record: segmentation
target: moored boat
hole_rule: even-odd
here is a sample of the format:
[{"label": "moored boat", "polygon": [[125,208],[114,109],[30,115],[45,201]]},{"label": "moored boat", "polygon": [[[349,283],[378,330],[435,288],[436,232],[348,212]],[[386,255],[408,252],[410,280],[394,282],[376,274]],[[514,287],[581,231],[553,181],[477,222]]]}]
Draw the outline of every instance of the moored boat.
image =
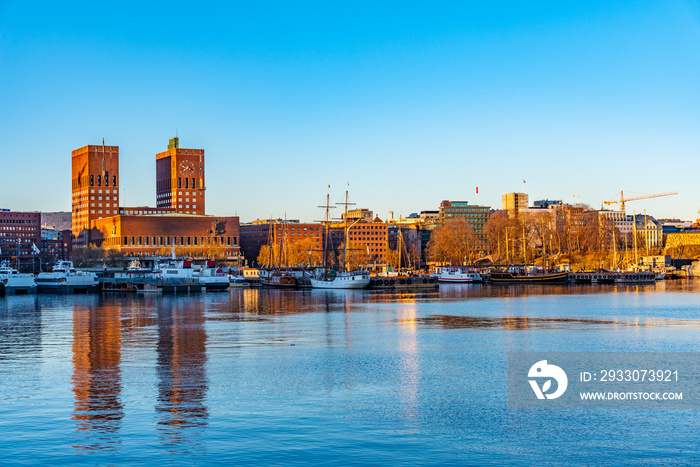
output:
[{"label": "moored boat", "polygon": [[70,294],[77,293],[85,293],[98,292],[99,288],[99,284],[97,275],[91,272],[79,271],[74,267],[72,261],[60,261],[53,267],[52,272],[41,273],[36,276],[37,291],[41,293],[66,293]]},{"label": "moored boat", "polygon": [[482,282],[482,277],[476,268],[463,266],[446,266],[439,269],[438,281],[446,283],[467,283]]},{"label": "moored boat", "polygon": [[159,272],[157,274],[157,287],[164,293],[178,293],[201,292],[203,286],[195,276],[190,260],[183,261],[171,261],[161,264]]},{"label": "moored boat", "polygon": [[367,287],[370,282],[370,274],[366,271],[340,272],[330,271],[316,270],[320,272],[314,277],[310,278],[311,288],[334,289],[361,289]]},{"label": "moored boat", "polygon": [[0,282],[3,284],[6,295],[20,295],[35,294],[37,290],[37,286],[33,274],[26,274],[20,273],[15,269],[11,268],[8,261],[5,260],[0,263]]},{"label": "moored boat", "polygon": [[207,261],[206,267],[202,267],[196,271],[196,276],[200,284],[204,287],[206,291],[225,291],[230,285],[230,281],[228,277],[220,268],[216,268],[214,261]]},{"label": "moored boat", "polygon": [[521,267],[511,267],[504,271],[491,271],[489,275],[489,282],[496,284],[527,284],[550,283],[567,283],[569,279],[568,277],[569,273],[565,271],[554,271],[556,272],[541,270],[527,270]]},{"label": "moored boat", "polygon": [[298,286],[297,278],[293,275],[279,271],[275,271],[261,278],[261,282],[263,286],[269,287],[284,288],[294,288]]}]

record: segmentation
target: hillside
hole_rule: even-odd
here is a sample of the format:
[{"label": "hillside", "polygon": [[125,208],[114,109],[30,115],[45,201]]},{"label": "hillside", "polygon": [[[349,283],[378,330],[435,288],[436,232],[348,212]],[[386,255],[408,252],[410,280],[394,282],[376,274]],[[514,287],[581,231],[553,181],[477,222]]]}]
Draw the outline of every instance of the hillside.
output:
[{"label": "hillside", "polygon": [[67,230],[71,229],[71,212],[42,212],[41,214],[42,218],[41,222],[43,226],[45,226],[59,230]]}]

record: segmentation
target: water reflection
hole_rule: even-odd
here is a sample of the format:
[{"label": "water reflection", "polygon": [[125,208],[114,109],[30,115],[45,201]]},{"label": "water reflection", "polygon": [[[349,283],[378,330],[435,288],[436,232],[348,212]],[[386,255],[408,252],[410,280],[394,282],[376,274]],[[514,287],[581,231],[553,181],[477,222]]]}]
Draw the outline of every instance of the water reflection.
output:
[{"label": "water reflection", "polygon": [[72,379],[74,398],[74,409],[72,420],[76,421],[77,431],[85,434],[88,441],[76,447],[83,450],[112,449],[120,442],[116,434],[120,429],[124,411],[120,396],[122,387],[120,366],[122,338],[121,334],[120,307],[104,303],[95,307],[73,307],[73,361],[74,371]]},{"label": "water reflection", "polygon": [[508,330],[564,329],[569,329],[577,325],[639,326],[648,327],[671,326],[700,326],[700,321],[692,320],[660,319],[643,319],[635,318],[629,321],[621,320],[590,319],[582,318],[550,318],[514,316],[502,317],[467,316],[443,315],[439,314],[418,318],[405,318],[396,320],[403,324],[413,327],[417,324],[452,329],[477,328],[502,328]]},{"label": "water reflection", "polygon": [[197,432],[191,429],[202,428],[207,426],[208,412],[205,402],[208,386],[206,371],[207,356],[206,351],[207,334],[204,326],[205,320],[203,304],[198,301],[178,301],[173,298],[169,306],[160,306],[158,312],[157,368],[158,382],[157,424],[164,443],[182,448],[198,445]]},{"label": "water reflection", "polygon": [[22,296],[10,297],[0,300],[0,360],[35,358],[40,356],[42,342],[41,333],[42,329],[41,320],[42,315],[40,305],[35,294],[34,296]]},{"label": "water reflection", "polygon": [[421,374],[420,353],[418,346],[416,319],[416,311],[415,307],[403,308],[399,313],[401,317],[400,321],[406,324],[406,326],[400,326],[399,331],[400,373],[400,401],[402,405],[404,419],[415,422],[418,418],[419,408],[418,392]]}]

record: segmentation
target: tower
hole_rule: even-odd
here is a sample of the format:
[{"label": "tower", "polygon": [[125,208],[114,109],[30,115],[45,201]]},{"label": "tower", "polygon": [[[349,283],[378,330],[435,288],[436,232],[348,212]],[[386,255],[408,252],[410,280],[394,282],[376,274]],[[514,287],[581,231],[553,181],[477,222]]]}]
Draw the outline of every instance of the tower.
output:
[{"label": "tower", "polygon": [[102,145],[88,145],[72,151],[72,232],[78,245],[88,245],[90,224],[91,220],[117,215],[119,208],[119,146],[104,146],[104,139]]},{"label": "tower", "polygon": [[158,208],[171,208],[179,213],[205,215],[204,150],[200,149],[187,149],[179,147],[179,138],[170,138],[167,151],[156,154],[156,202]]}]

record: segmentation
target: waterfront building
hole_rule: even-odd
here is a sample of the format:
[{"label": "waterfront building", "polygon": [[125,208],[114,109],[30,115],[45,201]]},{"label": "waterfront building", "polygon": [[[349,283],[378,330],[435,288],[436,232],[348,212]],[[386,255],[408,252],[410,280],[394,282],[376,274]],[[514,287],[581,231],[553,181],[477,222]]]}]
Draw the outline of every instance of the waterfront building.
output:
[{"label": "waterfront building", "polygon": [[41,246],[40,248],[42,257],[56,261],[57,260],[68,260],[70,256],[72,244],[71,239],[71,230],[61,230],[46,228],[41,228]]},{"label": "waterfront building", "polygon": [[89,231],[93,220],[118,214],[119,202],[119,148],[115,146],[105,146],[104,141],[102,145],[87,145],[73,151],[71,155],[72,163],[72,207],[71,211],[72,231],[77,246],[86,246],[89,242]]},{"label": "waterfront building", "polygon": [[239,228],[238,217],[224,217],[168,213],[170,214],[126,215],[119,215],[93,221],[91,232],[91,245],[119,251],[128,256],[165,257],[170,256],[173,249],[180,256],[190,256],[194,258],[216,258],[236,262],[240,261]]},{"label": "waterfront building", "polygon": [[645,245],[639,245],[640,248],[645,248],[650,249],[661,248],[663,245],[663,225],[651,216],[640,214],[636,214],[633,218],[633,222],[635,222],[638,235],[641,235]]},{"label": "waterfront building", "polygon": [[486,234],[484,230],[484,225],[488,220],[491,211],[489,206],[472,205],[465,201],[452,201],[444,200],[440,205],[438,219],[441,224],[450,219],[463,218],[470,224],[481,241],[486,242]]},{"label": "waterfront building", "polygon": [[323,229],[322,224],[302,223],[298,220],[264,219],[240,225],[240,245],[242,253],[249,265],[256,263],[262,246],[271,244],[283,248],[292,246],[304,240],[312,239],[314,251],[322,251]]},{"label": "waterfront building", "polygon": [[156,204],[158,208],[171,208],[174,212],[201,215],[205,215],[205,198],[204,149],[187,149],[179,147],[179,138],[175,137],[170,139],[167,150],[156,155]]},{"label": "waterfront building", "polygon": [[528,208],[528,194],[522,193],[513,192],[511,193],[506,193],[502,195],[502,209],[508,212],[508,216],[512,218],[517,217],[520,210]]},{"label": "waterfront building", "polygon": [[[382,221],[379,217],[371,218],[365,214],[373,212],[366,209],[361,209],[348,212],[348,219],[350,219],[350,212],[354,212],[353,222],[348,222],[348,245],[359,254],[366,254],[367,260],[376,265],[384,264],[386,260],[387,246],[387,224]],[[338,254],[341,254],[340,248],[344,241],[345,222],[337,222],[330,225],[331,233],[331,242],[330,249],[336,250]]]},{"label": "waterfront building", "polygon": [[117,251],[128,256],[169,256],[173,247],[179,254],[197,257],[216,257],[240,263],[239,222],[237,217],[205,216],[204,191],[204,150],[179,148],[179,139],[173,137],[168,146],[168,150],[156,155],[156,207],[138,206],[133,207],[119,206],[119,148],[115,146],[85,146],[72,152],[72,179],[73,193],[72,232],[78,246],[93,246]]},{"label": "waterfront building", "polygon": [[38,250],[41,244],[41,214],[38,212],[28,212],[12,211],[8,209],[2,209],[0,212],[0,260],[11,260],[14,262],[13,266],[24,271],[33,270],[34,259],[38,257]]},{"label": "waterfront building", "polygon": [[374,217],[373,212],[365,208],[360,208],[358,209],[348,210],[347,217],[345,213],[341,213],[341,218],[346,218],[349,220],[355,220],[360,219],[364,221],[369,221],[371,222]]}]

